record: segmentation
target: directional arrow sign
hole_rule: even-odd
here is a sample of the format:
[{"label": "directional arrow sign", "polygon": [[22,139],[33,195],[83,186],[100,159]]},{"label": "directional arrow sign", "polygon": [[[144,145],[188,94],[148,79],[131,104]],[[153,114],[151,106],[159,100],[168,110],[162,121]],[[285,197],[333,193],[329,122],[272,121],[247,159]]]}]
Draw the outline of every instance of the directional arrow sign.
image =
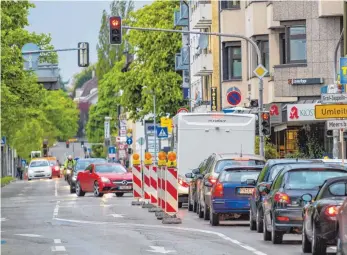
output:
[{"label": "directional arrow sign", "polygon": [[155,253],[160,253],[165,254],[172,253],[176,253],[176,251],[174,250],[167,250],[163,247],[157,246],[148,246],[153,250],[147,250],[147,251]]}]

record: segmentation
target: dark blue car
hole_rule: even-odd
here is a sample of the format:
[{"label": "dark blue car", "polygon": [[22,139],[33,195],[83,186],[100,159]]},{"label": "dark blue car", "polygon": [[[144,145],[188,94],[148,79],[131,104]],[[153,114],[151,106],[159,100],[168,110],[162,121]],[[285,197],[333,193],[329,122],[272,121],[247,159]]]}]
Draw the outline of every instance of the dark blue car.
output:
[{"label": "dark blue car", "polygon": [[255,166],[235,166],[224,169],[220,174],[216,182],[213,186],[211,194],[210,224],[213,226],[219,225],[219,220],[237,219],[241,219],[249,216],[249,212],[250,208],[249,199],[253,192],[255,183],[258,176],[263,167],[260,164]]}]

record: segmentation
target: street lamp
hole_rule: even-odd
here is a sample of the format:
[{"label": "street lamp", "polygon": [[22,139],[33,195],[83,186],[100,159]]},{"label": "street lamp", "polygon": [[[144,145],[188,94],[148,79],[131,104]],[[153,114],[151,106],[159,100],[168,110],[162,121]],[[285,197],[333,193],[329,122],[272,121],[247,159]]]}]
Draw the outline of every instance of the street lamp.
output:
[{"label": "street lamp", "polygon": [[[156,163],[157,159],[157,151],[156,153],[157,147],[157,142],[156,135],[157,137],[156,130],[156,96],[154,91],[150,89],[150,90],[147,91],[146,94],[152,94],[153,96],[153,107],[154,123],[154,163]],[[147,89],[149,87],[145,86],[144,85],[143,89]]]}]

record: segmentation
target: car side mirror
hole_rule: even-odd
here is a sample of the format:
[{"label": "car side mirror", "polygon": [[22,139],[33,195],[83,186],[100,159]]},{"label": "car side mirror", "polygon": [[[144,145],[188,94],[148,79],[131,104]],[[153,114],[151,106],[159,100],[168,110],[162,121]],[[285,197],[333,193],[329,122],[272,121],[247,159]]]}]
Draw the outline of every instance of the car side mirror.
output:
[{"label": "car side mirror", "polygon": [[191,178],[189,179],[193,178],[193,174],[191,173],[186,173],[185,176],[187,178]]},{"label": "car side mirror", "polygon": [[272,183],[261,183],[263,184],[259,185],[258,190],[259,192],[265,194],[263,193],[268,194],[270,192],[271,184]]},{"label": "car side mirror", "polygon": [[200,169],[195,169],[191,171],[193,172],[192,173],[195,175],[199,174],[200,173]]},{"label": "car side mirror", "polygon": [[255,186],[256,184],[256,180],[252,179],[247,179],[246,182],[247,185]]},{"label": "car side mirror", "polygon": [[212,187],[213,186],[210,182],[206,181],[204,182],[204,186],[208,187]]},{"label": "car side mirror", "polygon": [[311,202],[313,198],[311,194],[307,193],[301,196],[301,200],[307,203]]}]

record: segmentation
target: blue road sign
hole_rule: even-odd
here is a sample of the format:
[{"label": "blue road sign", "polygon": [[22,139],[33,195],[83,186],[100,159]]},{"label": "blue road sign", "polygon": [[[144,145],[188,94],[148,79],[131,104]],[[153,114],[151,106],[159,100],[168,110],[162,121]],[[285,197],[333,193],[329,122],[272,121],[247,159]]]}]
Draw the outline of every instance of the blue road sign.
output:
[{"label": "blue road sign", "polygon": [[131,145],[133,142],[132,138],[130,136],[128,139],[127,137],[126,143],[129,145]]},{"label": "blue road sign", "polygon": [[347,57],[344,57],[340,58],[340,83],[343,84],[347,84]]},{"label": "blue road sign", "polygon": [[157,127],[157,137],[160,138],[168,138],[168,128],[166,127]]},{"label": "blue road sign", "polygon": [[114,147],[109,147],[108,149],[108,153],[111,154],[116,154],[116,148]]},{"label": "blue road sign", "polygon": [[2,146],[4,144],[6,144],[6,137],[4,136],[2,136],[1,142]]}]

